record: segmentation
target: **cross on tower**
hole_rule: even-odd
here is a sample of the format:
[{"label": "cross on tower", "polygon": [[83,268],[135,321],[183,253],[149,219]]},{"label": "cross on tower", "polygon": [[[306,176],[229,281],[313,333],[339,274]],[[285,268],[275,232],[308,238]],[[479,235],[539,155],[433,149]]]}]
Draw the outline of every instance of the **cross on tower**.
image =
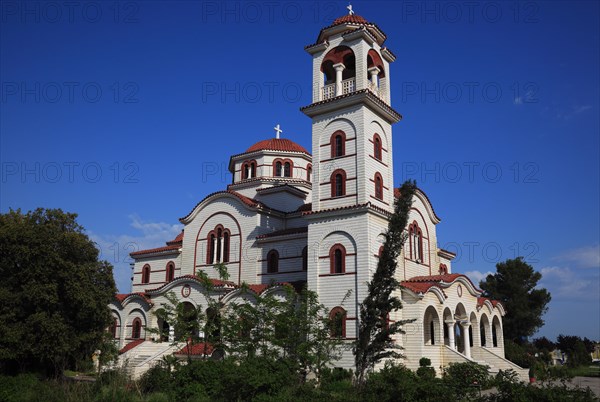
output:
[{"label": "cross on tower", "polygon": [[349,15],[354,15],[354,12],[352,8],[352,6],[349,2],[349,5],[346,7],[349,11]]},{"label": "cross on tower", "polygon": [[277,126],[274,127],[274,129],[276,132],[276,138],[278,139],[280,138],[280,134],[282,131],[282,129],[280,129],[280,125],[278,123]]}]

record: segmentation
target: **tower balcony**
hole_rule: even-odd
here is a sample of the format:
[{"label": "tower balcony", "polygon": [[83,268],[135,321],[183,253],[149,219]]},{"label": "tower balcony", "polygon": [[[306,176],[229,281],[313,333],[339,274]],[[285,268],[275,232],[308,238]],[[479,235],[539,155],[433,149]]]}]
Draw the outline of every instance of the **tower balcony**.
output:
[{"label": "tower balcony", "polygon": [[341,95],[345,95],[356,91],[356,78],[352,77],[345,80],[341,81],[340,90],[338,91],[335,83],[330,84],[326,85],[322,88],[321,99],[319,100],[327,100]]},{"label": "tower balcony", "polygon": [[[336,83],[333,83],[323,86],[321,90],[321,96],[320,101],[327,100],[333,98],[337,96],[344,95],[357,91],[356,83],[356,79],[357,78],[354,77],[341,81],[341,90],[337,91]],[[385,89],[369,81],[367,87],[370,91],[381,99],[386,101],[386,96]]]}]

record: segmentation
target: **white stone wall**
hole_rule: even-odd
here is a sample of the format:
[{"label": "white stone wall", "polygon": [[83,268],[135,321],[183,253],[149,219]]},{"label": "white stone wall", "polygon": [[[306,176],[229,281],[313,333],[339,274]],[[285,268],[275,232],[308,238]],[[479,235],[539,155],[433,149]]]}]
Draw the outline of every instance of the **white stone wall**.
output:
[{"label": "white stone wall", "polygon": [[[143,292],[147,289],[151,289],[156,288],[166,283],[166,268],[168,263],[172,262],[175,266],[174,278],[175,277],[182,275],[181,262],[181,254],[176,251],[172,254],[136,259],[134,265],[132,287],[132,292]],[[150,265],[150,281],[146,284],[142,284],[142,273],[144,265]]]}]

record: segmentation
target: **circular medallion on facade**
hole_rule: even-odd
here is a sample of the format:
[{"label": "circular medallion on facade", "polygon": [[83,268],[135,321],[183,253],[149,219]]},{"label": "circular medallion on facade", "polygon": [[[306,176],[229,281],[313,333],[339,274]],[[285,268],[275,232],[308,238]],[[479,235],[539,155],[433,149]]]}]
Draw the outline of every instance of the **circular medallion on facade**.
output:
[{"label": "circular medallion on facade", "polygon": [[181,293],[184,298],[190,297],[189,296],[191,292],[191,288],[190,285],[184,285],[182,288]]},{"label": "circular medallion on facade", "polygon": [[462,297],[462,286],[459,284],[457,287],[457,293],[459,297]]}]

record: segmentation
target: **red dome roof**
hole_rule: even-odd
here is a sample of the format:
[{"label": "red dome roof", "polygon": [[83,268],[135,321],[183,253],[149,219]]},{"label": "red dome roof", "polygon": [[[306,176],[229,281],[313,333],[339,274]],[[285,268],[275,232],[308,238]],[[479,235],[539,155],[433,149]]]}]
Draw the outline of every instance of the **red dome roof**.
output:
[{"label": "red dome roof", "polygon": [[348,14],[338,18],[334,21],[333,25],[337,25],[345,23],[364,24],[370,24],[364,18],[360,16],[355,14],[351,15]]},{"label": "red dome roof", "polygon": [[278,151],[291,152],[299,152],[304,153],[310,155],[310,154],[305,148],[298,144],[288,139],[284,139],[270,138],[272,139],[263,140],[256,143],[247,149],[246,153],[264,150]]}]

